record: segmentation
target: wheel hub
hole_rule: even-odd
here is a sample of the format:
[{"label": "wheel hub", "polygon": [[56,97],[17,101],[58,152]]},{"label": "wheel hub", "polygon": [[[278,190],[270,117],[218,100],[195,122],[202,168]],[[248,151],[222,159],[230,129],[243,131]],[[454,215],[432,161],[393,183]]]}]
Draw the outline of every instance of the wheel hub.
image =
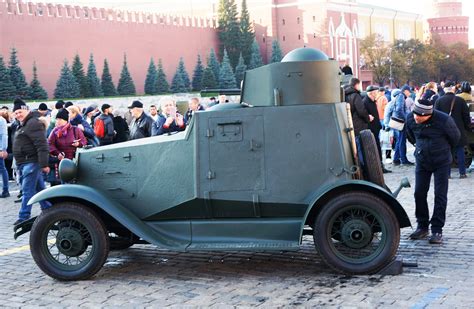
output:
[{"label": "wheel hub", "polygon": [[369,225],[365,221],[358,219],[351,219],[346,222],[343,226],[341,230],[341,240],[347,247],[358,249],[363,248],[370,244],[372,240],[372,236],[373,234],[371,229]]},{"label": "wheel hub", "polygon": [[64,227],[59,230],[56,239],[56,245],[59,251],[63,254],[68,256],[75,257],[79,256],[84,253],[87,246],[86,241],[80,231],[74,228],[70,227]]}]

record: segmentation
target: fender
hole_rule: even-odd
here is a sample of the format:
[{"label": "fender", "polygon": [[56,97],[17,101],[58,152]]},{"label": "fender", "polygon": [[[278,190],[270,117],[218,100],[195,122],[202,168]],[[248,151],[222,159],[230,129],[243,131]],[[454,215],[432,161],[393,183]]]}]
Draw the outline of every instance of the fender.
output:
[{"label": "fender", "polygon": [[385,189],[371,182],[360,180],[346,180],[330,184],[331,185],[320,188],[311,194],[307,199],[308,204],[309,206],[305,214],[301,230],[302,234],[304,226],[310,220],[312,214],[317,214],[319,207],[323,205],[330,198],[335,195],[351,191],[363,191],[373,193],[382,199],[390,205],[396,216],[400,225],[400,228],[411,226],[409,218],[406,212],[400,203]]},{"label": "fender", "polygon": [[131,212],[120,204],[107,198],[99,191],[87,186],[72,184],[65,184],[56,186],[43,190],[32,197],[28,203],[29,205],[47,200],[52,201],[67,201],[69,197],[74,200],[81,200],[89,202],[102,210],[112,217],[125,227],[138,236],[148,242],[164,248],[182,251],[189,245],[189,242],[179,239],[167,234],[166,237],[148,225],[137,217]]}]

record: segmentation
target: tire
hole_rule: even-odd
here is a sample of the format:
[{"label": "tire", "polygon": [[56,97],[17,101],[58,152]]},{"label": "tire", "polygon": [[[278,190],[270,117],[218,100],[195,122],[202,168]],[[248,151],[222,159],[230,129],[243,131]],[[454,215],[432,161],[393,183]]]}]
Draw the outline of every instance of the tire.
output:
[{"label": "tire", "polygon": [[348,275],[369,274],[376,273],[392,261],[398,249],[400,238],[400,229],[398,220],[388,204],[373,194],[362,192],[349,192],[335,197],[324,205],[315,221],[314,234],[314,240],[315,246],[325,263],[335,270]]},{"label": "tire", "polygon": [[362,155],[364,159],[364,164],[362,168],[365,176],[367,180],[380,186],[385,188],[384,178],[377,145],[374,136],[370,130],[362,130],[360,133],[360,140],[362,152]]},{"label": "tire", "polygon": [[78,203],[66,202],[56,204],[38,217],[32,227],[30,235],[30,249],[34,260],[40,269],[49,276],[58,280],[67,281],[88,279],[98,272],[106,261],[109,251],[109,239],[107,231],[103,222],[91,209]]}]

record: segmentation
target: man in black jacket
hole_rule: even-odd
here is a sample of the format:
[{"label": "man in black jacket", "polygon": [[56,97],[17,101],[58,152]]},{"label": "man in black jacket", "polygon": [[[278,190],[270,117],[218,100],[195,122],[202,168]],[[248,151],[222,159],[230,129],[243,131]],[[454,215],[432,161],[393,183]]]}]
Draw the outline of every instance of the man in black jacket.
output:
[{"label": "man in black jacket", "polygon": [[448,114],[453,118],[455,123],[461,134],[459,142],[454,148],[454,152],[457,158],[460,177],[461,179],[467,177],[466,172],[464,146],[467,145],[467,140],[466,131],[470,131],[470,115],[468,106],[464,99],[454,94],[454,83],[450,82],[446,82],[444,90],[445,94],[436,101],[434,108]]},{"label": "man in black jacket", "polygon": [[150,137],[152,134],[152,128],[154,121],[151,117],[144,112],[143,108],[143,104],[139,101],[134,101],[128,108],[130,109],[132,114],[133,118],[131,125],[130,134],[130,140],[138,139],[146,137]]},{"label": "man in black jacket", "polygon": [[[21,187],[23,194],[21,207],[19,213],[19,218],[14,224],[18,224],[30,218],[32,205],[27,205],[30,198],[35,194],[45,188],[42,172],[49,173],[48,161],[49,149],[46,137],[46,129],[45,124],[38,119],[39,114],[29,111],[27,105],[22,100],[18,99],[14,102],[14,111],[16,119],[21,123],[15,134],[13,142],[13,155],[16,161],[17,166],[21,176]],[[40,202],[41,209],[44,210],[50,207],[49,202]]]},{"label": "man in black jacket", "polygon": [[350,81],[349,85],[344,88],[345,94],[345,101],[350,104],[353,123],[355,136],[359,136],[360,132],[365,129],[368,129],[368,125],[371,120],[374,120],[369,115],[365,107],[360,94],[360,80],[353,77]]},{"label": "man in black jacket", "polygon": [[[413,112],[407,115],[406,124],[407,137],[409,141],[416,144],[415,156],[416,160],[415,183],[415,192],[416,216],[418,225],[416,231],[410,235],[410,239],[420,239],[425,238],[428,234],[428,228],[431,223],[432,234],[428,242],[434,244],[438,244],[442,243],[442,230],[444,226],[447,201],[448,183],[450,167],[452,161],[451,148],[458,144],[460,133],[453,119],[444,113],[433,109],[432,104],[427,100],[418,100],[415,104]],[[433,214],[430,221],[427,199],[432,173],[434,176],[434,193],[435,197]]]}]

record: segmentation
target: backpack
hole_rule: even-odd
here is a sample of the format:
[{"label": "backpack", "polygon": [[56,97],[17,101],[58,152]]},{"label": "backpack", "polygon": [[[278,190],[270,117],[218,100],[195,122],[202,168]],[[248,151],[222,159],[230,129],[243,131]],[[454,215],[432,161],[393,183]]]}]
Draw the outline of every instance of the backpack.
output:
[{"label": "backpack", "polygon": [[94,131],[95,135],[99,138],[104,138],[105,136],[105,124],[104,120],[100,118],[96,118],[95,120],[94,127]]}]

